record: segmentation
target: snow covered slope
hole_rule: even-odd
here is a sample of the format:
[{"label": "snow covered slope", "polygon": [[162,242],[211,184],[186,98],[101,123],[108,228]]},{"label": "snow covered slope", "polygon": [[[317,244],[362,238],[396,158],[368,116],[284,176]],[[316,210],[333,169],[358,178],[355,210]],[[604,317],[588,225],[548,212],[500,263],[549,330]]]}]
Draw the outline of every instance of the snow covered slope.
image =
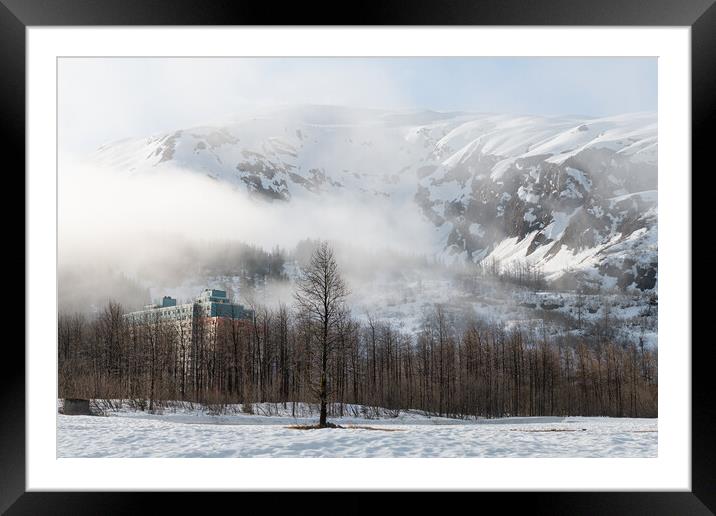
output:
[{"label": "snow covered slope", "polygon": [[246,191],[253,197],[286,204],[297,198],[318,199],[323,196],[345,196],[365,202],[415,201],[434,230],[435,252],[447,260],[493,260],[503,267],[515,261],[540,266],[551,279],[564,277],[618,288],[656,289],[657,269],[657,115],[641,113],[602,118],[517,116],[489,114],[385,111],[323,106],[297,106],[200,127],[182,129],[145,138],[124,140],[100,147],[95,157],[101,163],[133,173],[167,173],[180,167]]}]

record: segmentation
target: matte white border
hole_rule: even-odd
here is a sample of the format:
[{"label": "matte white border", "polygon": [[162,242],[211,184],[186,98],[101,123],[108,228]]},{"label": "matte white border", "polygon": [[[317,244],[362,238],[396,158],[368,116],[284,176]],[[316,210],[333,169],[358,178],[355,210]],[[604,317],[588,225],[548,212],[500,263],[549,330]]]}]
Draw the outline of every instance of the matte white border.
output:
[{"label": "matte white border", "polygon": [[[28,268],[26,300],[43,298],[43,303],[26,306],[27,490],[158,490],[317,489],[644,490],[690,490],[691,406],[690,379],[691,334],[690,329],[690,28],[528,28],[250,28],[228,27],[194,28],[110,28],[30,27],[27,31],[27,250]],[[56,75],[56,56],[276,56],[659,56],[658,138],[659,142],[659,440],[658,459],[162,459],[56,459],[56,296],[52,295],[56,284]]]}]

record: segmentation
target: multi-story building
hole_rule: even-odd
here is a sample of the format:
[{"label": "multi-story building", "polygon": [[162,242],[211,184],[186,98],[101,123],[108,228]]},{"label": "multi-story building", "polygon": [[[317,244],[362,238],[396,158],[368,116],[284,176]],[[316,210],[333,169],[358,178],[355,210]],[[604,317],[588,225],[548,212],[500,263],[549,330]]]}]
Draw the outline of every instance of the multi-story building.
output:
[{"label": "multi-story building", "polygon": [[157,304],[147,305],[141,310],[125,314],[125,318],[132,322],[171,321],[183,321],[201,319],[211,319],[215,318],[235,320],[250,320],[253,316],[253,312],[242,305],[233,303],[229,300],[225,291],[214,289],[205,289],[193,302],[177,305],[177,300],[168,296],[163,297],[161,305]]},{"label": "multi-story building", "polygon": [[230,301],[225,291],[214,289],[205,289],[193,302],[180,304],[173,298],[165,296],[160,304],[148,305],[141,310],[128,313],[123,316],[127,322],[130,338],[137,343],[149,346],[154,350],[154,345],[163,343],[173,348],[175,378],[181,397],[185,397],[187,385],[191,385],[196,396],[199,390],[206,388],[214,379],[215,353],[217,346],[241,335],[251,328],[253,311]]}]

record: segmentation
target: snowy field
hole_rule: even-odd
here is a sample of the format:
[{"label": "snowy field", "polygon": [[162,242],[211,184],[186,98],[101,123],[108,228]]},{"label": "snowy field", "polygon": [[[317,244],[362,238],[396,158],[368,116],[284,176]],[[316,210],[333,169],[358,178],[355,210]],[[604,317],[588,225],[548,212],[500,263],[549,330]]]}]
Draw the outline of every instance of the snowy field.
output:
[{"label": "snowy field", "polygon": [[657,419],[558,417],[534,417],[481,420],[462,420],[433,417],[402,411],[395,416],[376,419],[357,416],[332,417],[328,420],[345,427],[337,429],[301,430],[289,426],[317,423],[317,417],[292,417],[288,414],[268,415],[251,415],[239,413],[212,416],[204,410],[177,410],[156,414],[126,409],[105,411],[105,416],[79,416],[57,415],[57,457],[298,457],[641,457],[657,457]]}]

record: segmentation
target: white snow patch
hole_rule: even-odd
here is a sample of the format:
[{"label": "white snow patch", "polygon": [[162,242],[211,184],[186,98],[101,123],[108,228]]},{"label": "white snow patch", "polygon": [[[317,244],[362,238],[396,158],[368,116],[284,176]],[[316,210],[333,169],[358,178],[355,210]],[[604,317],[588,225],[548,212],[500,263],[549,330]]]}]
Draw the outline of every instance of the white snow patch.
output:
[{"label": "white snow patch", "polygon": [[543,233],[546,237],[552,240],[559,240],[562,236],[567,228],[571,219],[581,208],[577,208],[571,212],[573,213],[568,214],[564,212],[553,212],[553,222],[543,229]]},{"label": "white snow patch", "polygon": [[469,226],[469,230],[470,234],[480,237],[483,237],[485,233],[484,229],[482,229],[481,225],[478,223],[471,223]]},{"label": "white snow patch", "polygon": [[518,197],[524,201],[528,203],[537,204],[539,201],[539,196],[527,190],[524,186],[520,186],[517,192]]},{"label": "white snow patch", "polygon": [[586,191],[590,190],[592,183],[590,179],[586,177],[584,173],[580,170],[576,169],[567,166],[566,171],[569,176],[574,178]]}]

